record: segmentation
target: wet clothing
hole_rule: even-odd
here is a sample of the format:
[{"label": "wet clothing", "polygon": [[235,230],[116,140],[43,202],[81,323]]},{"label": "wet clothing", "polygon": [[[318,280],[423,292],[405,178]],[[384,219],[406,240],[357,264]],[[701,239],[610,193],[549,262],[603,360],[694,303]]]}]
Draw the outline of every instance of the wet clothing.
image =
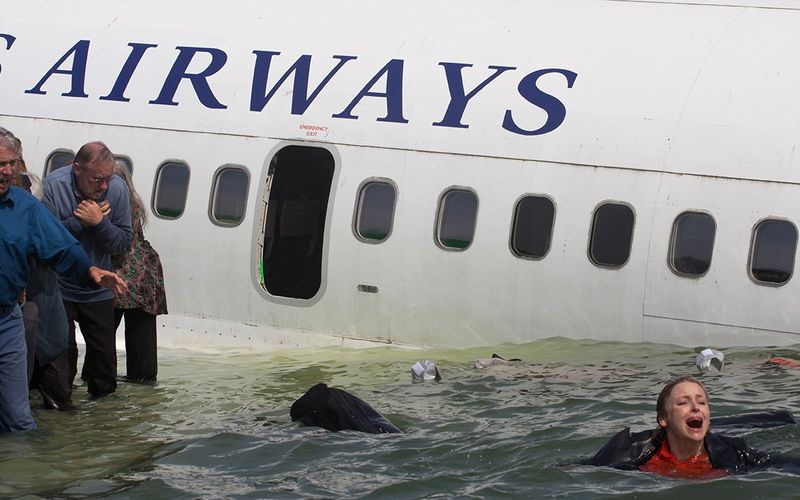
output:
[{"label": "wet clothing", "polygon": [[322,382],[312,387],[301,397],[293,403],[290,409],[290,416],[293,422],[299,420],[306,426],[319,426],[331,431],[354,430],[370,433],[400,433],[401,431],[382,415],[361,399],[343,390],[329,387]]},{"label": "wet clothing", "polygon": [[31,195],[22,189],[12,186],[0,198],[0,291],[0,432],[32,429],[36,427],[31,415],[28,400],[27,353],[22,313],[17,303],[20,291],[28,285],[29,264],[27,259],[31,255],[50,264],[59,273],[68,275],[76,282],[88,288],[92,287],[88,272],[91,262],[79,244],[47,209]]},{"label": "wet clothing", "polygon": [[124,315],[125,323],[126,380],[134,382],[156,382],[158,369],[157,356],[157,328],[156,317],[140,309],[123,309],[115,308],[114,312],[115,318],[115,328],[118,328]]},{"label": "wet clothing", "polygon": [[[658,454],[663,445],[662,439],[654,436],[654,431],[646,431],[631,433],[630,428],[625,428],[617,434],[593,457],[584,463],[588,465],[608,466],[620,469],[643,469]],[[704,444],[712,469],[720,469],[729,473],[735,473],[746,472],[754,468],[763,467],[773,465],[773,460],[769,453],[762,452],[751,448],[746,445],[743,439],[724,436],[710,432],[705,437]],[[653,462],[661,460],[669,460],[668,454],[664,454]]]},{"label": "wet clothing", "polygon": [[[30,389],[38,389],[44,401],[44,407],[49,409],[70,410],[74,408],[71,400],[72,384],[68,376],[68,347],[69,329],[57,276],[46,264],[31,259],[29,280],[27,290],[27,302],[25,306],[36,305],[38,312],[36,334],[33,351],[29,342],[28,362]],[[56,214],[55,207],[45,201],[44,205],[51,213]]]},{"label": "wet clothing", "polygon": [[75,323],[79,323],[86,345],[86,350],[82,374],[82,379],[86,380],[88,391],[94,399],[115,392],[117,385],[116,375],[117,371],[116,340],[114,325],[114,299],[100,301],[84,303],[65,301],[63,302],[69,327],[69,338],[68,357],[70,365],[69,377],[70,385],[77,375],[77,367],[78,351],[75,333]]},{"label": "wet clothing", "polygon": [[710,479],[724,477],[729,473],[722,469],[715,469],[712,464],[709,456],[704,448],[696,455],[684,461],[679,460],[676,456],[671,453],[668,442],[665,439],[658,450],[649,460],[639,467],[640,471],[651,472],[670,477],[697,479]]},{"label": "wet clothing", "polygon": [[24,331],[21,308],[15,304],[9,308],[5,305],[0,312],[0,432],[27,430],[37,428],[32,417],[28,400],[28,388],[25,331]]},{"label": "wet clothing", "polygon": [[89,279],[88,270],[92,263],[78,243],[40,202],[27,192],[16,187],[12,186],[0,200],[0,232],[2,239],[0,250],[0,306],[10,306],[17,303],[19,291],[27,287],[29,270],[28,256],[31,255],[50,264],[59,274],[68,276],[88,290],[101,290]]}]

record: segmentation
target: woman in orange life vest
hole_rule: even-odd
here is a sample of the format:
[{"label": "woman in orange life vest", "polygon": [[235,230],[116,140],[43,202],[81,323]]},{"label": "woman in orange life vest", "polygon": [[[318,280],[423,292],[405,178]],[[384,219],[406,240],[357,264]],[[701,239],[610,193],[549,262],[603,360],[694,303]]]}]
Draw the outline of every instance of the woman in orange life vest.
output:
[{"label": "woman in orange life vest", "polygon": [[658,397],[656,410],[658,426],[657,430],[631,433],[629,427],[617,434],[593,457],[584,463],[588,465],[606,465],[621,469],[637,469],[673,477],[706,479],[720,477],[730,473],[744,472],[756,467],[778,465],[784,461],[748,447],[742,439],[718,435],[709,431],[710,423],[710,414],[708,394],[703,384],[692,377],[687,376],[676,379],[665,386]]}]

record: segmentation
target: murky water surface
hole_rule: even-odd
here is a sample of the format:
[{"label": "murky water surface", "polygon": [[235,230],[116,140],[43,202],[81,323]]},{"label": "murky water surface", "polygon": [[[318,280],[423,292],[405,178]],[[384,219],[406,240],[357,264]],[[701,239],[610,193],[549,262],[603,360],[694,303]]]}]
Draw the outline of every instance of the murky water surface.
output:
[{"label": "murky water surface", "polygon": [[[655,399],[663,383],[674,376],[694,373],[694,350],[671,346],[586,342],[555,339],[528,344],[459,351],[414,351],[384,348],[357,351],[333,349],[279,353],[160,351],[160,381],[155,387],[122,383],[114,396],[89,402],[84,386],[76,389],[77,412],[46,412],[34,398],[35,416],[40,428],[35,432],[0,436],[0,497],[37,496],[47,498],[294,498],[547,497],[580,498],[616,497],[753,498],[796,496],[800,478],[776,470],[704,482],[669,479],[653,475],[577,465],[576,461],[594,454],[610,436],[626,425],[638,430],[653,427]],[[762,364],[772,354],[800,359],[798,349],[727,349],[725,369],[702,377],[711,394],[712,416],[729,415],[764,409],[800,409],[800,370]],[[347,390],[370,403],[405,432],[400,435],[372,435],[353,432],[334,433],[290,422],[290,404],[318,381]],[[753,447],[800,456],[800,425],[740,432]],[[409,369],[415,360],[434,359],[444,376],[441,383],[412,384]],[[494,353],[523,359],[518,363],[475,369],[472,361]]]}]

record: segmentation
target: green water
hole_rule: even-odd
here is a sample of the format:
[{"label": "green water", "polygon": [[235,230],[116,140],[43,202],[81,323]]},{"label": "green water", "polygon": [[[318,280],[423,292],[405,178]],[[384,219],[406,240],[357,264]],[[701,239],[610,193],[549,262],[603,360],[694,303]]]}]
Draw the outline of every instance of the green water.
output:
[{"label": "green water", "polygon": [[[89,402],[84,386],[75,390],[79,410],[71,413],[44,411],[33,394],[34,415],[40,428],[30,433],[0,435],[0,497],[87,498],[295,498],[548,497],[571,498],[628,497],[755,498],[796,496],[800,478],[772,470],[704,482],[669,479],[649,474],[583,466],[575,462],[596,452],[611,435],[626,425],[638,430],[653,427],[655,398],[663,383],[674,376],[694,372],[695,350],[672,346],[586,342],[553,339],[529,344],[457,351],[415,351],[381,348],[360,351],[335,349],[276,353],[160,351],[160,381],[155,387],[122,383],[115,395]],[[710,392],[713,417],[781,407],[797,412],[800,405],[800,370],[762,364],[772,354],[800,359],[796,349],[727,349],[724,370],[701,377]],[[335,433],[290,422],[290,404],[318,381],[344,389],[364,399],[404,431],[401,435],[371,435],[354,432]],[[740,432],[753,447],[800,456],[798,425]],[[443,376],[441,383],[411,383],[410,366],[418,359],[434,359]],[[494,353],[523,359],[519,363],[475,369],[472,361]]]}]

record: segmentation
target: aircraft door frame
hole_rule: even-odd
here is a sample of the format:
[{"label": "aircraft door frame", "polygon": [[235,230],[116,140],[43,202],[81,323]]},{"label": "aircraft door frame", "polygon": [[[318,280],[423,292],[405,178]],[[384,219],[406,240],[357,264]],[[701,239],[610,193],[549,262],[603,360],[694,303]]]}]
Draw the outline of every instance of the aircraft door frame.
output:
[{"label": "aircraft door frame", "polygon": [[271,149],[264,160],[259,187],[258,205],[254,222],[251,275],[255,287],[261,295],[274,302],[305,306],[313,305],[323,296],[327,285],[327,267],[332,211],[341,162],[339,152],[329,144],[298,141],[283,141]]}]

